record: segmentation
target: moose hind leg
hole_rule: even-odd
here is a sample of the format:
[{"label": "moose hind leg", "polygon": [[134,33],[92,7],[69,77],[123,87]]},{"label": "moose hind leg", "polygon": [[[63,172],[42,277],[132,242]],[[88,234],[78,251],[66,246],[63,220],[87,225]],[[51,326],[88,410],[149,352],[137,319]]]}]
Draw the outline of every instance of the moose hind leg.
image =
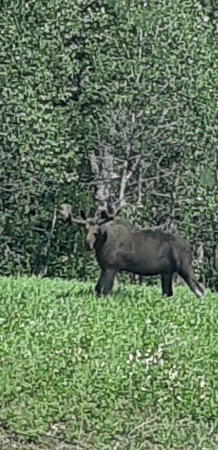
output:
[{"label": "moose hind leg", "polygon": [[204,295],[204,289],[201,285],[195,278],[194,274],[192,270],[188,270],[187,272],[183,272],[178,274],[183,278],[185,282],[198,299],[202,298]]},{"label": "moose hind leg", "polygon": [[164,272],[166,273],[161,274],[161,278],[162,292],[162,296],[171,297],[173,296],[173,273],[169,272]]},{"label": "moose hind leg", "polygon": [[106,296],[110,294],[112,290],[114,282],[116,271],[112,269],[108,269],[106,270],[102,270],[101,273],[100,277],[95,288],[96,295],[99,296],[101,295]]}]

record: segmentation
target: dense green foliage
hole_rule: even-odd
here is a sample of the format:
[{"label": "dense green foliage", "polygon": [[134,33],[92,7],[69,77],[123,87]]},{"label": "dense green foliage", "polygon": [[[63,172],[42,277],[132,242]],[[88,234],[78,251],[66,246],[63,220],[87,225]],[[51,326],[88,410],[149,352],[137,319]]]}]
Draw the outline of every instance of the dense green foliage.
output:
[{"label": "dense green foliage", "polygon": [[[141,192],[139,196],[138,172],[126,192],[128,202],[133,205],[140,203],[143,207],[140,217],[140,225],[158,225],[168,221],[197,246],[203,242],[205,273],[211,286],[218,282],[213,266],[213,252],[217,229],[217,148],[218,136],[217,113],[218,71],[217,20],[209,2],[207,7],[197,1],[162,1],[85,2],[30,0],[21,4],[17,2],[6,3],[4,11],[0,18],[1,100],[0,152],[1,158],[1,221],[0,273],[7,275],[19,272],[27,274],[40,272],[42,267],[47,266],[49,276],[94,276],[91,256],[83,256],[83,236],[76,228],[58,225],[48,253],[49,234],[55,205],[65,200],[72,204],[76,215],[80,208],[93,208],[93,195],[89,183],[92,179],[88,158],[93,150],[100,156],[104,148],[109,148],[115,158],[117,173],[121,174],[127,146],[131,143],[131,157],[141,153]],[[135,217],[135,209],[125,212]],[[118,192],[115,185],[114,197]]]},{"label": "dense green foliage", "polygon": [[185,287],[177,287],[173,300],[162,299],[158,288],[127,287],[117,286],[114,296],[102,301],[93,297],[91,285],[61,281],[38,280],[33,278],[1,278],[0,319],[1,323],[0,372],[0,440],[3,430],[9,436],[12,432],[23,439],[31,439],[53,443],[52,448],[58,448],[58,438],[62,438],[72,446],[78,444],[77,448],[98,449],[104,448],[133,449],[143,448],[172,449],[184,448],[189,449],[216,448],[218,407],[216,398],[218,386],[217,370],[218,346],[217,328],[218,314],[215,294],[208,293],[202,301],[197,300]]}]

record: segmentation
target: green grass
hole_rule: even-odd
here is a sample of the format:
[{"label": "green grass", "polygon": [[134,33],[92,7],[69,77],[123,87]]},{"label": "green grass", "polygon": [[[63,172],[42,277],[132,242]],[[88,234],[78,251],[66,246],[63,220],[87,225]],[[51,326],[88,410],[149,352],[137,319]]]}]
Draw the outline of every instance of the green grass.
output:
[{"label": "green grass", "polygon": [[[161,299],[160,287],[149,289],[145,287],[117,286],[112,297],[102,300],[96,299],[91,292],[93,288],[90,284],[72,283],[56,280],[42,280],[22,278],[0,278],[0,441],[5,449],[15,448],[7,438],[12,435],[14,445],[20,448],[28,448],[113,449],[208,449],[215,449],[218,445],[217,423],[218,419],[218,295],[208,292],[200,302],[184,287],[176,287],[173,299]],[[61,438],[65,443],[66,447],[61,447]]]}]

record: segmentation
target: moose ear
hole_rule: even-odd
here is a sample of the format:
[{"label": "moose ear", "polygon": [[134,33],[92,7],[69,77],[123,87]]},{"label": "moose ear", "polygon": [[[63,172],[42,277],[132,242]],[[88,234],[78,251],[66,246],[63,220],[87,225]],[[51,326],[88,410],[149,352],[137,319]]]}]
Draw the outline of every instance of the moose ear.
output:
[{"label": "moose ear", "polygon": [[80,214],[82,218],[82,219],[86,221],[86,215],[83,209],[82,211],[81,209]]}]

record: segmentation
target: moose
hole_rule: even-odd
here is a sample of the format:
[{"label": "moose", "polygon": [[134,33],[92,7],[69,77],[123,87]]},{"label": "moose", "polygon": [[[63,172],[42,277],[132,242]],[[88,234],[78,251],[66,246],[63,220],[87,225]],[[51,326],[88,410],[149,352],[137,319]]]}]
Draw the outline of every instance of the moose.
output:
[{"label": "moose", "polygon": [[80,225],[84,227],[86,231],[85,246],[88,251],[95,251],[96,257],[101,270],[100,277],[95,287],[95,292],[97,296],[101,295],[106,296],[110,294],[112,290],[116,273],[123,271],[145,276],[161,276],[162,296],[167,297],[173,297],[173,276],[175,272],[182,278],[196,297],[200,299],[204,296],[204,289],[201,285],[195,278],[192,266],[192,259],[191,248],[189,244],[185,239],[167,232],[156,229],[149,228],[144,230],[136,228],[129,222],[118,215],[121,209],[120,207],[113,214],[109,214],[106,210],[102,211],[100,217],[87,218],[84,210],[80,212],[82,218],[74,219],[70,205],[64,204],[60,208],[60,214],[63,219]]}]

